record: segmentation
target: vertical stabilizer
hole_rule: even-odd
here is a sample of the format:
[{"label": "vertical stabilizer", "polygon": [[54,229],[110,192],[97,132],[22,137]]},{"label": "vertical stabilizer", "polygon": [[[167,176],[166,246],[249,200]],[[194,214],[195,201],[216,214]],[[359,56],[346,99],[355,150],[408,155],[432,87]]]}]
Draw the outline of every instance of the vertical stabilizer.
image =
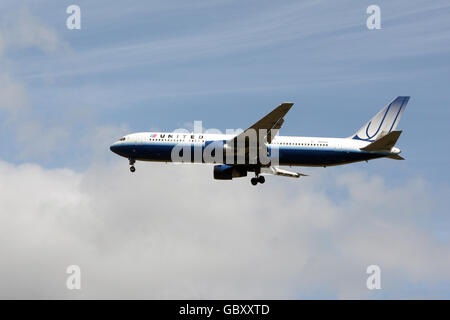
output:
[{"label": "vertical stabilizer", "polygon": [[396,129],[397,126],[403,112],[409,100],[410,96],[399,96],[396,98],[379,112],[365,125],[360,129],[352,136],[350,138],[371,142],[372,142],[384,136],[392,131]]}]

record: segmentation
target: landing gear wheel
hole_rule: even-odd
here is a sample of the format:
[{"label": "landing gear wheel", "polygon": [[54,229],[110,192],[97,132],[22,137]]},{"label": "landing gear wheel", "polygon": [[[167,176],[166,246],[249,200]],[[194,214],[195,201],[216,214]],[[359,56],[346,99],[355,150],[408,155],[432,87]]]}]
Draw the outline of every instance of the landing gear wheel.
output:
[{"label": "landing gear wheel", "polygon": [[131,172],[135,172],[135,170],[136,170],[134,166],[131,166],[130,169]]},{"label": "landing gear wheel", "polygon": [[257,186],[258,180],[257,178],[251,178],[251,184],[255,186],[256,184]]},{"label": "landing gear wheel", "polygon": [[258,182],[262,184],[265,182],[265,177],[263,176],[259,176],[258,178]]}]

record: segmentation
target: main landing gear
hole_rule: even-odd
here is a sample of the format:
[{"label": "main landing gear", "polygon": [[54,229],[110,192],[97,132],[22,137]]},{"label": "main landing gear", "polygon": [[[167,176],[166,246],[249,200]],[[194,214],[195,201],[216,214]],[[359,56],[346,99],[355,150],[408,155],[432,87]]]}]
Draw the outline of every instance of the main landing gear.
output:
[{"label": "main landing gear", "polygon": [[134,173],[136,169],[135,169],[134,165],[135,161],[134,159],[129,159],[130,169],[131,172]]},{"label": "main landing gear", "polygon": [[265,181],[265,180],[264,176],[258,176],[251,179],[251,184],[255,186],[255,184],[256,186],[258,182],[259,183],[263,184]]}]

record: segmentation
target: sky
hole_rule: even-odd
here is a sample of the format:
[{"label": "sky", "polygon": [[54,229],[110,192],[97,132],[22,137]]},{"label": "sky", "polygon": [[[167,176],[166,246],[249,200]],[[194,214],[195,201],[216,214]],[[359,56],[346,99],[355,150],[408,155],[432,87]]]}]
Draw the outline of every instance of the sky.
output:
[{"label": "sky", "polygon": [[[135,1],[131,4],[107,1],[0,1],[0,298],[143,298],[164,299],[168,298],[369,299],[450,299],[450,241],[448,147],[450,104],[450,3],[438,0],[350,1],[235,1],[231,0]],[[296,103],[285,119],[280,135],[349,137],[396,96],[412,96],[398,127],[403,133],[397,144],[407,161],[385,159],[331,168],[298,168],[309,176],[298,180],[269,176],[265,184],[253,188],[247,179],[214,181],[211,166],[138,163],[135,175],[129,173],[127,160],[109,152],[109,145],[126,133],[145,131],[170,131],[180,128],[191,129],[194,121],[201,120],[204,128],[245,129],[282,102],[289,101]],[[79,264],[82,274],[82,290],[66,289],[66,267]],[[382,268],[381,290],[366,289],[366,268],[374,263]],[[74,4],[81,8],[81,30],[66,29],[67,7]],[[369,30],[366,25],[368,5],[377,4],[381,10],[381,30]]]}]

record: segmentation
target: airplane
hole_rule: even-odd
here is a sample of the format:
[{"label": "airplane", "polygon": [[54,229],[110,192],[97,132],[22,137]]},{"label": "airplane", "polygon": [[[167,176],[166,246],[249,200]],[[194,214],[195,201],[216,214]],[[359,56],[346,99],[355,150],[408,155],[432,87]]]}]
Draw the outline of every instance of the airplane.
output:
[{"label": "airplane", "polygon": [[380,158],[388,158],[398,160],[405,160],[400,156],[401,150],[394,146],[402,132],[395,130],[410,98],[409,96],[398,96],[388,104],[355,133],[347,138],[338,138],[283,136],[277,135],[284,122],[284,117],[294,104],[290,102],[284,102],[246,130],[238,134],[223,134],[168,132],[141,132],[129,134],[121,138],[110,146],[111,151],[129,160],[130,171],[135,172],[134,163],[140,161],[194,163],[215,164],[213,171],[213,178],[219,180],[230,180],[234,178],[245,177],[252,171],[255,175],[251,180],[251,185],[263,184],[268,174],[286,177],[297,178],[307,175],[298,172],[294,172],[281,168],[281,166],[329,167]]}]

